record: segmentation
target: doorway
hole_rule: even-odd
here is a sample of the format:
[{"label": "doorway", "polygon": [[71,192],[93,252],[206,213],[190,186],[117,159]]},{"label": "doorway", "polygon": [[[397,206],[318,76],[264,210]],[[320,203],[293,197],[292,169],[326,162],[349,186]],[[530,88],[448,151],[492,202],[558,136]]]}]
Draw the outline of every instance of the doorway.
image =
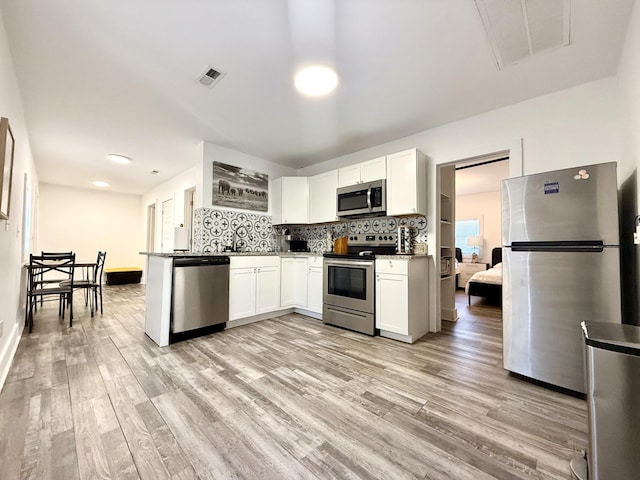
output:
[{"label": "doorway", "polygon": [[[468,155],[458,154],[441,159],[440,163],[434,165],[431,184],[434,192],[433,201],[429,210],[430,217],[442,220],[434,223],[433,228],[429,230],[433,235],[433,240],[429,240],[429,249],[437,252],[442,258],[440,246],[446,245],[455,251],[455,245],[443,243],[443,220],[453,222],[453,238],[455,238],[455,213],[451,218],[442,219],[441,214],[446,198],[442,193],[442,176],[447,177],[448,173],[458,165],[476,163],[508,157],[508,177],[515,177],[523,175],[522,152],[522,139],[517,139],[511,142],[504,143],[501,148],[479,148],[471,149]],[[450,310],[452,317],[455,313],[456,292],[455,283],[450,280],[442,280],[442,276],[437,273],[440,269],[436,268],[433,275],[430,275],[430,282],[436,286],[430,289],[430,331],[439,332],[442,327],[442,320],[447,318],[447,314]],[[437,267],[446,264],[446,259],[435,258]],[[451,233],[444,231],[445,235],[450,237]],[[453,192],[456,188],[454,179]],[[483,151],[488,153],[478,153]]]},{"label": "doorway", "polygon": [[147,224],[146,247],[147,252],[155,252],[155,241],[156,219],[156,202],[147,206]]},{"label": "doorway", "polygon": [[192,187],[184,191],[184,226],[186,230],[187,234],[187,244],[189,251],[193,251],[193,227],[194,223],[196,187]]}]

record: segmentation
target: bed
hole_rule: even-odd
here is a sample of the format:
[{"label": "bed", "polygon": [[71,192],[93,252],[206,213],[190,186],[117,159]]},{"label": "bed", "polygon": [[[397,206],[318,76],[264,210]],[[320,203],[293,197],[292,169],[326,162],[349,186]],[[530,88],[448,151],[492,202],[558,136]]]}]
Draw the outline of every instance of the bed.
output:
[{"label": "bed", "polygon": [[468,303],[471,304],[471,296],[475,296],[484,297],[490,304],[502,306],[502,248],[494,248],[492,251],[492,268],[485,271],[475,273],[470,279],[465,288],[465,291],[468,296]]}]

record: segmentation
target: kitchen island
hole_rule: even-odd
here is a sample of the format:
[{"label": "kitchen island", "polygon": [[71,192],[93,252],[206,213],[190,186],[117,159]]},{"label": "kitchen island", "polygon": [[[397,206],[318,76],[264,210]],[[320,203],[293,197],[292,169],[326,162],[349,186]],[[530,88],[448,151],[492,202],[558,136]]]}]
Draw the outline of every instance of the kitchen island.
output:
[{"label": "kitchen island", "polygon": [[[176,264],[188,259],[211,259],[230,258],[230,267],[226,283],[226,289],[221,285],[202,286],[205,290],[201,296],[208,294],[212,296],[219,295],[224,291],[227,303],[223,328],[233,327],[296,311],[317,318],[321,318],[322,291],[321,278],[322,257],[308,252],[240,252],[206,253],[178,252],[172,253],[139,252],[147,257],[145,319],[145,332],[158,346],[165,346],[180,339],[184,335],[176,335],[173,313],[174,306],[175,270]],[[294,302],[287,301],[290,292],[291,278],[281,278],[281,263],[286,264],[293,258],[305,264],[300,276],[295,279],[294,285],[304,285],[308,293],[303,296],[297,296]],[[222,314],[211,312],[211,321],[219,325]],[[195,334],[206,334],[214,330],[209,327],[195,330]],[[206,316],[210,312],[199,312]]]}]

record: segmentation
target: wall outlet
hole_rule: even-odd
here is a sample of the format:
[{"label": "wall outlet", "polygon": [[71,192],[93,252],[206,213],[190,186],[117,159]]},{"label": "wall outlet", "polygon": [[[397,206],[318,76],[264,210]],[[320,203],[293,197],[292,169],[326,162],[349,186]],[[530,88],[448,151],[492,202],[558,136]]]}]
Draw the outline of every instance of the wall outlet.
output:
[{"label": "wall outlet", "polygon": [[2,338],[4,330],[4,325],[3,321],[0,321],[0,338]]}]

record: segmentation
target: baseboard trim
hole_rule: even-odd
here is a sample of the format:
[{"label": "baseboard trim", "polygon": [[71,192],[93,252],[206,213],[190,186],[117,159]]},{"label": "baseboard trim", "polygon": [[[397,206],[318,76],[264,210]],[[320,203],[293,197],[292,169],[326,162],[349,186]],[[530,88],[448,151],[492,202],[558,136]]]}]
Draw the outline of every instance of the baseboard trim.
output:
[{"label": "baseboard trim", "polygon": [[322,320],[322,313],[320,313],[312,311],[302,308],[296,307],[294,310],[295,312],[318,320]]},{"label": "baseboard trim", "polygon": [[441,311],[441,319],[447,321],[457,321],[458,317],[457,310],[456,308],[450,309],[446,308],[442,308]]},{"label": "baseboard trim", "polygon": [[0,355],[0,389],[1,391],[4,385],[17,350],[24,327],[23,323],[19,321],[16,321],[10,334],[11,336],[10,340],[6,342],[5,346]]}]

